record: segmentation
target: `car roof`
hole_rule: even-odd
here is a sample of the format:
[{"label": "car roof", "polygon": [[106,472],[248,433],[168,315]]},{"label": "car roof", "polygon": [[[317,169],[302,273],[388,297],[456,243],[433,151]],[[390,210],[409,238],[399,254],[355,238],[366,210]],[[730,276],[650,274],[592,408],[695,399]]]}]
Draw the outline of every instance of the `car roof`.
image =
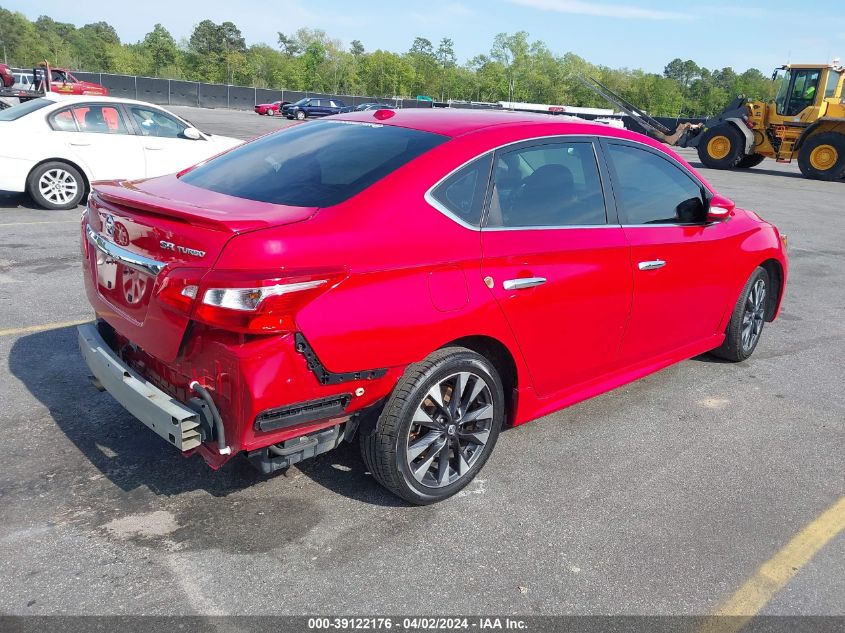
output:
[{"label": "car roof", "polygon": [[402,127],[454,137],[463,135],[493,126],[519,124],[535,126],[555,124],[570,124],[578,129],[573,129],[571,133],[619,136],[625,138],[641,138],[641,135],[571,116],[539,114],[504,110],[480,110],[449,108],[407,108],[405,109],[389,110],[391,116],[383,118],[377,116],[378,110],[361,111],[346,113],[331,117],[331,119],[383,124]]}]

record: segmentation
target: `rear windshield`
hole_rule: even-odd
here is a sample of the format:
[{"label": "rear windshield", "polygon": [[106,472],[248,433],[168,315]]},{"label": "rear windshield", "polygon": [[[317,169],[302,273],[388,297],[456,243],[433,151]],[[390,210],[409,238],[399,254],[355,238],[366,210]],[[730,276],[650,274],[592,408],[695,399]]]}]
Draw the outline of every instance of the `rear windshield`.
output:
[{"label": "rear windshield", "polygon": [[317,121],[299,125],[241,146],[185,174],[181,179],[186,183],[223,194],[256,201],[295,206],[324,207],[338,204],[357,194],[403,165],[447,140],[445,136],[400,127],[335,121]]},{"label": "rear windshield", "polygon": [[2,110],[0,110],[0,121],[11,121],[19,119],[24,116],[54,103],[53,101],[41,98],[37,98],[29,101],[25,101]]}]

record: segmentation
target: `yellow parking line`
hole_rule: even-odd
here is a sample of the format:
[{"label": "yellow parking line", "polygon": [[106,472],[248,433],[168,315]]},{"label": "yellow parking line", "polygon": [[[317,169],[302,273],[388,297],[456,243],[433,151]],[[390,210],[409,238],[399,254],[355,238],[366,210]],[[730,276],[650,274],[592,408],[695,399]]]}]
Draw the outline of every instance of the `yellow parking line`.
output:
[{"label": "yellow parking line", "polygon": [[845,528],[845,496],[843,496],[816,519],[806,526],[769,560],[758,568],[755,574],[735,592],[705,624],[700,633],[736,633],[767,604],[776,593],[826,544]]},{"label": "yellow parking line", "polygon": [[31,225],[50,224],[55,224],[72,223],[76,224],[80,222],[77,218],[76,220],[62,220],[40,221],[25,222],[11,223],[6,223],[0,224],[0,227],[21,226]]},{"label": "yellow parking line", "polygon": [[80,325],[90,322],[91,318],[82,320],[36,325],[17,328],[0,329],[0,336],[28,334]]}]

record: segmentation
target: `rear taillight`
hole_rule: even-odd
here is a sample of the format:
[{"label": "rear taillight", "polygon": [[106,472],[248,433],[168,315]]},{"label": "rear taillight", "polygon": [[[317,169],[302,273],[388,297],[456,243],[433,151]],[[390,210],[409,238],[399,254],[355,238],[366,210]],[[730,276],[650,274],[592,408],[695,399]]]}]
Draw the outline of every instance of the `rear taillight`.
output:
[{"label": "rear taillight", "polygon": [[202,277],[203,271],[191,269],[174,269],[164,280],[159,291],[159,299],[166,306],[184,314],[195,320],[231,331],[247,333],[274,333],[294,331],[296,314],[301,308],[319,295],[340,282],[344,275],[337,272],[323,272],[282,276],[243,271],[212,271]]}]

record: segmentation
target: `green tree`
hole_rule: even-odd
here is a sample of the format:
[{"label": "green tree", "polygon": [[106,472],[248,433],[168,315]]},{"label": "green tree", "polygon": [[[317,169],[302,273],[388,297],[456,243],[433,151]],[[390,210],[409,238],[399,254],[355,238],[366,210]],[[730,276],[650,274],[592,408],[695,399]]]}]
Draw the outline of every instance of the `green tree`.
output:
[{"label": "green tree", "polygon": [[166,28],[157,23],[151,32],[146,35],[143,41],[142,46],[144,52],[149,57],[152,73],[157,77],[162,69],[175,64],[178,56],[178,51],[175,40]]},{"label": "green tree", "polygon": [[282,32],[278,32],[278,45],[285,55],[290,56],[298,55],[301,51],[293,37],[289,37]]},{"label": "green tree", "polygon": [[319,79],[319,71],[321,66],[326,59],[326,50],[322,43],[318,41],[313,41],[306,46],[303,53],[304,75],[307,86],[311,86],[312,91],[317,86]]},{"label": "green tree", "polygon": [[360,40],[355,39],[351,43],[349,52],[357,58],[365,54],[365,49],[363,45]]}]

